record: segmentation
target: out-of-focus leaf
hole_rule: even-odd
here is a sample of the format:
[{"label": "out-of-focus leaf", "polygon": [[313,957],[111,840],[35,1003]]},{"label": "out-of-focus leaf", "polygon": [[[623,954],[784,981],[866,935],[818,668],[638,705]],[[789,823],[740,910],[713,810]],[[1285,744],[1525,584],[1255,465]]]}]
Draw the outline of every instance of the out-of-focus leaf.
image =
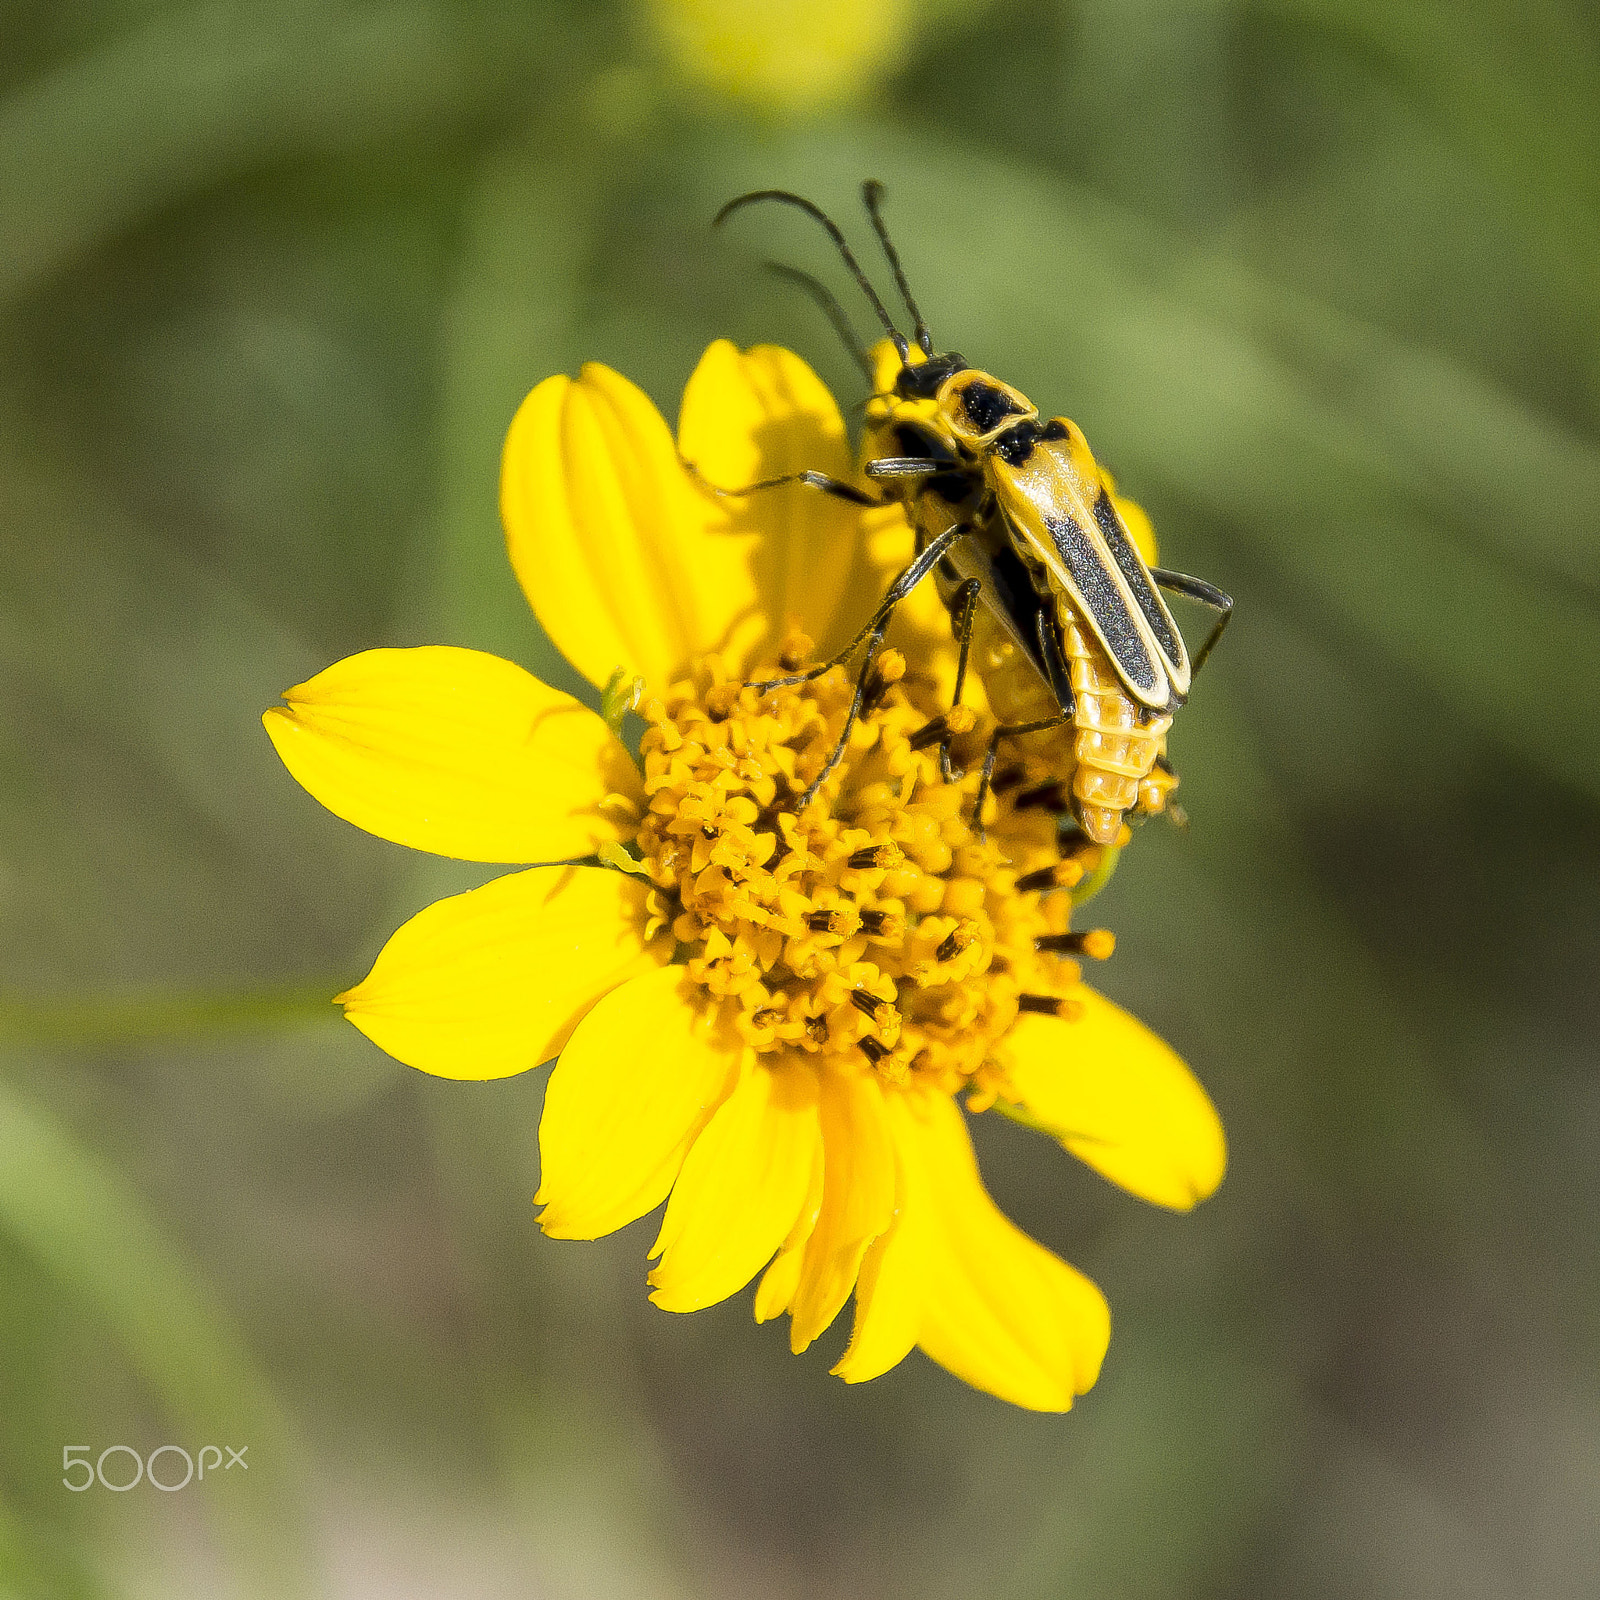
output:
[{"label": "out-of-focus leaf", "polygon": [[[348,948],[352,910],[374,899],[384,854],[330,821],[286,779],[259,728],[259,711],[323,664],[317,654],[211,573],[135,527],[107,499],[12,457],[0,461],[0,661],[8,686],[0,736],[14,751],[0,793],[7,821],[0,853],[11,874],[11,893],[0,911],[0,930],[10,950],[7,989],[40,985],[39,967],[125,984],[240,983],[239,955],[259,938],[253,973],[272,971],[275,918],[263,918],[253,899],[279,908],[301,894],[295,960],[323,943],[323,962]],[[344,928],[317,927],[318,912],[296,887],[340,883]],[[51,800],[53,791],[71,795],[70,807]]]},{"label": "out-of-focus leaf", "polygon": [[[1011,1537],[1001,1551],[989,1547],[977,1561],[971,1535],[950,1550],[921,1593],[951,1600],[985,1590],[1015,1595],[1093,1595],[1098,1600],[1190,1600],[1209,1570],[1224,1573],[1237,1559],[1269,1503],[1301,1423],[1286,1373],[1263,1352],[1247,1350],[1239,1328],[1198,1330],[1189,1325],[1163,1345],[1147,1335],[1119,1335],[1106,1395],[1075,1420],[1074,1461],[1066,1471],[1044,1440],[1019,1437],[1004,1480],[990,1488],[972,1512],[1006,1520]],[[1036,1497],[1018,1489],[1042,1478],[1051,1486]],[[1017,1526],[1018,1500],[1029,1507],[1027,1522]]]},{"label": "out-of-focus leaf", "polygon": [[0,1224],[104,1325],[174,1427],[195,1444],[227,1438],[252,1450],[250,1493],[214,1498],[213,1512],[235,1541],[264,1594],[291,1595],[304,1589],[306,1576],[295,1442],[284,1417],[234,1330],[202,1290],[191,1266],[147,1217],[136,1195],[50,1117],[0,1082]]},{"label": "out-of-focus leaf", "polygon": [[1388,477],[1377,482],[1402,503],[1420,503],[1461,533],[1463,544],[1477,545],[1543,581],[1570,585],[1592,598],[1600,597],[1600,541],[1587,534],[1600,525],[1600,449],[1559,417],[1537,412],[1529,402],[1444,354],[1410,343],[1302,295],[1251,279],[1234,263],[1203,264],[1188,280],[1199,303],[1215,316],[1268,342],[1318,390],[1367,430]]},{"label": "out-of-focus leaf", "polygon": [[1317,23],[1398,65],[1415,91],[1442,114],[1455,137],[1476,156],[1520,203],[1528,230],[1563,268],[1568,291],[1582,297],[1592,322],[1600,312],[1592,266],[1600,246],[1600,44],[1578,8],[1555,0],[1483,0],[1467,6],[1448,0],[1408,0],[1399,6],[1379,0],[1254,0],[1261,10]]},{"label": "out-of-focus leaf", "polygon": [[65,1551],[35,1528],[29,1526],[0,1499],[0,1600],[99,1600],[105,1593],[104,1586],[87,1572],[75,1552]]},{"label": "out-of-focus leaf", "polygon": [[431,122],[468,117],[539,68],[531,29],[513,9],[459,10],[408,0],[355,9],[289,0],[264,7],[209,3],[164,15],[13,94],[0,109],[0,308],[141,217],[261,161],[379,141]]}]

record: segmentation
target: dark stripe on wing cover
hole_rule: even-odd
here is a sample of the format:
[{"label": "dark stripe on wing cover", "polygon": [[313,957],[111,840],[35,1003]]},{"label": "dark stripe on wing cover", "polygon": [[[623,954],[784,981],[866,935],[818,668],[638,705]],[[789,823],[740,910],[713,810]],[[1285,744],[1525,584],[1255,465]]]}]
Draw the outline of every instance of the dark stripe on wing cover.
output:
[{"label": "dark stripe on wing cover", "polygon": [[1148,694],[1154,693],[1164,675],[1149,658],[1147,647],[1111,575],[1106,571],[1085,530],[1072,517],[1047,516],[1044,522],[1120,675],[1130,687]]},{"label": "dark stripe on wing cover", "polygon": [[1182,646],[1163,604],[1156,594],[1143,561],[1122,524],[1106,491],[1102,489],[1093,507],[1096,522],[1118,567],[1129,586],[1160,647],[1175,668],[1182,659]]}]

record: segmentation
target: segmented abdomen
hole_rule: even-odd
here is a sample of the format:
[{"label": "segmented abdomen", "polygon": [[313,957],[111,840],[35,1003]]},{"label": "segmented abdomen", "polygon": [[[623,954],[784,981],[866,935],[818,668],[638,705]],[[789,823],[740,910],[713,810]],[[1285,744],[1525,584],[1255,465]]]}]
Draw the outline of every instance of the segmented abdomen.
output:
[{"label": "segmented abdomen", "polygon": [[1062,645],[1075,698],[1073,795],[1078,819],[1086,834],[1097,844],[1110,845],[1116,843],[1125,813],[1144,800],[1143,810],[1160,810],[1173,780],[1155,768],[1172,721],[1170,713],[1140,721],[1141,708],[1123,689],[1111,662],[1096,639],[1079,624],[1074,611],[1063,603],[1058,608]]},{"label": "segmented abdomen", "polygon": [[[1135,703],[1124,694],[1108,658],[1093,637],[1070,620],[1061,635],[1076,700],[1074,722],[1016,738],[1009,745],[1023,767],[1017,785],[1036,785],[1055,780],[1071,789],[1074,812],[1091,841],[1100,844],[1115,843],[1126,810],[1151,815],[1162,813],[1179,780],[1164,760],[1169,715],[1140,727]],[[1046,721],[1059,712],[1055,697],[1036,666],[999,632],[981,609],[975,618],[972,661],[983,679],[991,710],[1001,723],[1015,725]],[[1116,746],[1139,746],[1136,761],[1118,755]]]}]

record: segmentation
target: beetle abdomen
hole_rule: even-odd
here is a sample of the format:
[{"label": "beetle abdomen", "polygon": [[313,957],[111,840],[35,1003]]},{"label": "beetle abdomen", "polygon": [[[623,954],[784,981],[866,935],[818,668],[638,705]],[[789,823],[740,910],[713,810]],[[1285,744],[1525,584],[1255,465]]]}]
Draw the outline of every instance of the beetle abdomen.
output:
[{"label": "beetle abdomen", "polygon": [[1170,713],[1140,721],[1141,707],[1127,695],[1099,643],[1079,623],[1074,612],[1064,605],[1058,607],[1062,642],[1075,699],[1075,765],[1072,787],[1078,821],[1093,843],[1115,845],[1126,812],[1135,808],[1143,795],[1146,809],[1160,810],[1171,782],[1165,785],[1150,782],[1172,721]]}]

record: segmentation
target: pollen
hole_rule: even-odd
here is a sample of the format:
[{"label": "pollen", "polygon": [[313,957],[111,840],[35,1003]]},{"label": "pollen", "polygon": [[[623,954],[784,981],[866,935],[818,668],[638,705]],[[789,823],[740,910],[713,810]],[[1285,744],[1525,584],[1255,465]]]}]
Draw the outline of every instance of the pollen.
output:
[{"label": "pollen", "polygon": [[[928,684],[887,651],[869,674],[853,721],[854,679],[838,666],[805,683],[729,682],[714,659],[641,709],[648,725],[641,744],[646,803],[632,851],[654,887],[646,902],[646,931],[668,930],[719,1031],[763,1056],[795,1051],[894,1083],[926,1082],[981,1109],[1009,1090],[992,1049],[1024,1010],[1073,1017],[1069,992],[1081,977],[1076,955],[1099,955],[1110,936],[1073,934],[1068,894],[1099,852],[1025,795],[989,794],[981,832],[974,816],[982,758],[993,724],[971,711],[942,716]],[[803,672],[811,642],[795,636],[777,657],[778,671]],[[951,744],[967,770],[945,764]]]}]

